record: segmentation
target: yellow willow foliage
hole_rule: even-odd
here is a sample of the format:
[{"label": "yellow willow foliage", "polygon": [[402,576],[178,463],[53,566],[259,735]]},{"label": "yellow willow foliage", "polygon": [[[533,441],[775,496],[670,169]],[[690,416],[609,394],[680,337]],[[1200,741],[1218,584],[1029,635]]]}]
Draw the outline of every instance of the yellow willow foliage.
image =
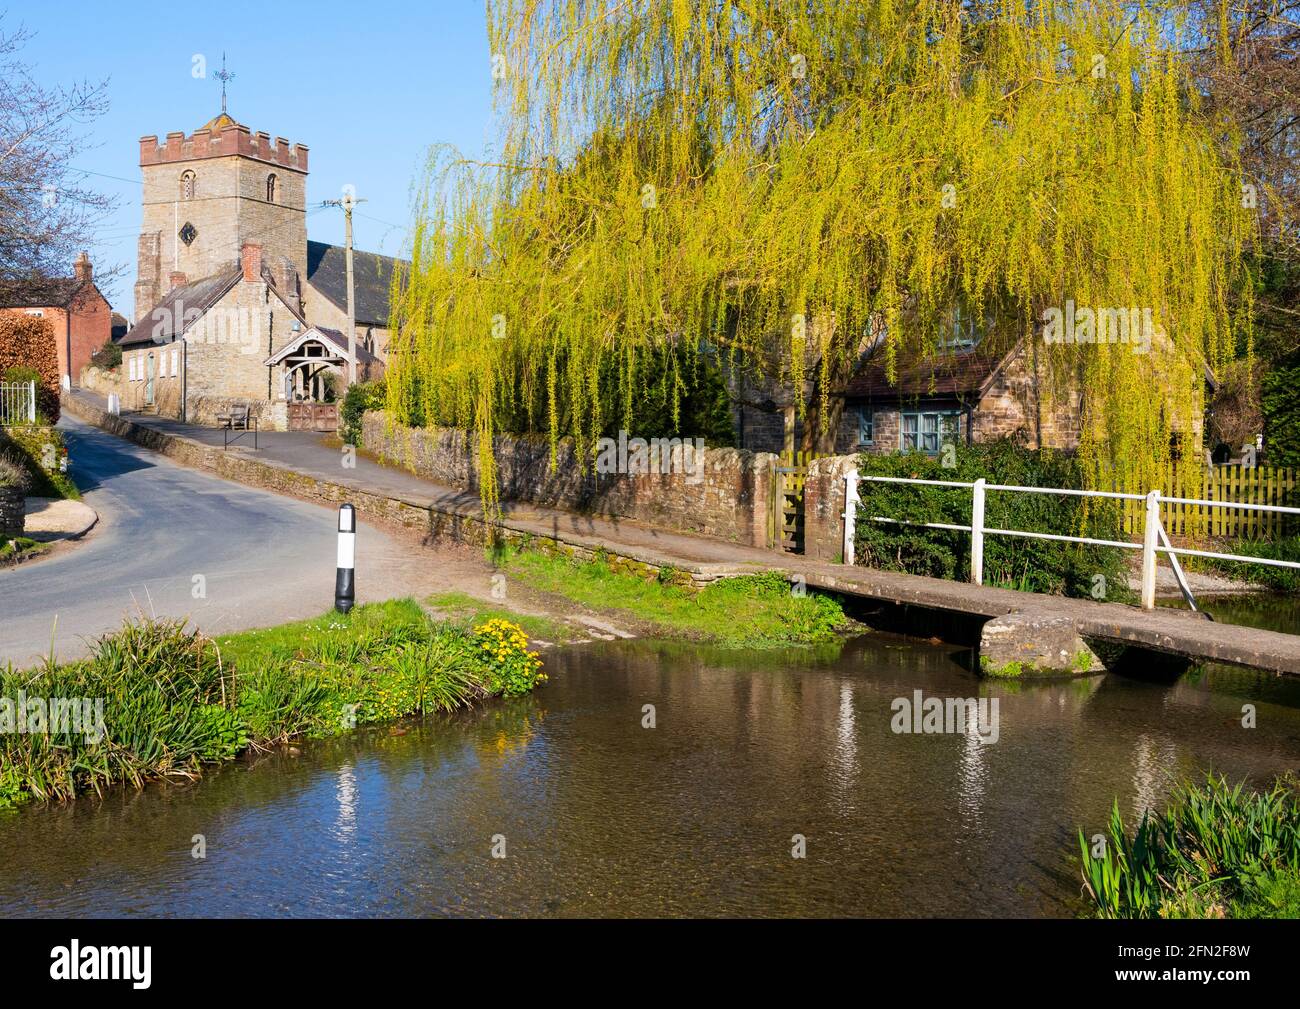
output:
[{"label": "yellow willow foliage", "polygon": [[[988,349],[1001,353],[1023,342],[1058,399],[1082,388],[1082,451],[1100,483],[1122,474],[1134,489],[1147,489],[1169,460],[1171,434],[1182,433],[1186,466],[1198,465],[1204,375],[1249,342],[1249,293],[1240,253],[1254,226],[1243,205],[1239,168],[1221,155],[1230,126],[1206,121],[1177,52],[1177,8],[1162,4],[915,0],[496,0],[487,6],[502,132],[494,164],[469,164],[435,150],[415,208],[411,267],[396,279],[388,393],[391,420],[456,426],[477,433],[486,505],[495,501],[491,435],[505,429],[575,436],[584,454],[613,420],[632,430],[634,394],[660,368],[671,419],[705,344],[825,402],[835,378],[878,338],[891,370],[903,357],[930,357],[955,314],[988,320]],[[1146,355],[1124,345],[1047,343],[1040,332],[1046,309],[1149,309],[1156,335]]]}]

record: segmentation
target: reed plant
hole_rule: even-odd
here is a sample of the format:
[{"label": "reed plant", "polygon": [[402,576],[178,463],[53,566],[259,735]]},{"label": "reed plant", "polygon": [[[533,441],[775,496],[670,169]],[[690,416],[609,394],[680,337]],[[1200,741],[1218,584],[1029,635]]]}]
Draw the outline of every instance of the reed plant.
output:
[{"label": "reed plant", "polygon": [[1289,917],[1300,915],[1300,808],[1294,779],[1279,779],[1267,790],[1253,790],[1243,784],[1229,785],[1224,777],[1209,776],[1204,783],[1183,783],[1174,789],[1165,811],[1145,814],[1130,838],[1116,803],[1112,808],[1105,842],[1100,851],[1079,831],[1083,887],[1096,915],[1104,918]]}]

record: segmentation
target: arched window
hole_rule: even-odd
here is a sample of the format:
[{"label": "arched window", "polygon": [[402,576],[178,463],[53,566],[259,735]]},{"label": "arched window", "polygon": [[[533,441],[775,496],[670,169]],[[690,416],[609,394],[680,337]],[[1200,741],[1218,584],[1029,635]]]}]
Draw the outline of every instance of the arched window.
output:
[{"label": "arched window", "polygon": [[271,174],[267,176],[266,187],[266,196],[267,202],[274,203],[277,195],[276,190],[277,182],[277,178],[275,174]]},{"label": "arched window", "polygon": [[185,171],[182,175],[180,181],[180,199],[189,201],[195,198],[196,182],[196,177],[194,171]]}]

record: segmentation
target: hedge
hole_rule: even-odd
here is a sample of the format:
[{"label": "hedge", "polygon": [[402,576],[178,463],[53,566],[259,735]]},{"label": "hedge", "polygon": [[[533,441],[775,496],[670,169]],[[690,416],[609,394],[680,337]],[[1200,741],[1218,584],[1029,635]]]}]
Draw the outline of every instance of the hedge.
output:
[{"label": "hedge", "polygon": [[[972,498],[970,489],[864,482],[858,488],[863,502],[858,511],[856,550],[860,564],[945,579],[968,580],[970,568],[970,533],[870,522],[872,515],[907,521],[970,525]],[[984,584],[1045,593],[1114,600],[1131,600],[1122,549],[987,534],[984,540]],[[1086,486],[1076,459],[1061,452],[1029,450],[1009,439],[972,446],[953,445],[947,462],[916,451],[885,456],[863,454],[859,462],[859,474],[971,482],[982,477],[992,484],[1076,488]],[[1125,541],[1119,503],[1102,499],[989,491],[986,495],[984,526]]]},{"label": "hedge", "polygon": [[32,369],[42,377],[37,389],[37,412],[52,425],[59,419],[60,372],[53,326],[49,319],[13,311],[0,311],[0,381],[9,372],[16,369]]}]

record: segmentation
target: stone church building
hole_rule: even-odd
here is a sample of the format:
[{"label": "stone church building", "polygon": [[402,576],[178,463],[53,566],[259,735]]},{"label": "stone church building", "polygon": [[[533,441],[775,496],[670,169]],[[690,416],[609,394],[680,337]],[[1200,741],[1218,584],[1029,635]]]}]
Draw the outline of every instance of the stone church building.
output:
[{"label": "stone church building", "polygon": [[[140,139],[143,214],[132,325],[118,343],[123,352],[121,395],[125,409],[151,410],[195,423],[215,423],[234,408],[246,407],[265,429],[329,428],[349,372],[344,248],[308,241],[305,221],[309,148],[244,127],[224,112],[191,134],[169,133],[161,144],[155,135]],[[353,250],[358,380],[380,378],[387,352],[389,287],[395,260]]]}]

